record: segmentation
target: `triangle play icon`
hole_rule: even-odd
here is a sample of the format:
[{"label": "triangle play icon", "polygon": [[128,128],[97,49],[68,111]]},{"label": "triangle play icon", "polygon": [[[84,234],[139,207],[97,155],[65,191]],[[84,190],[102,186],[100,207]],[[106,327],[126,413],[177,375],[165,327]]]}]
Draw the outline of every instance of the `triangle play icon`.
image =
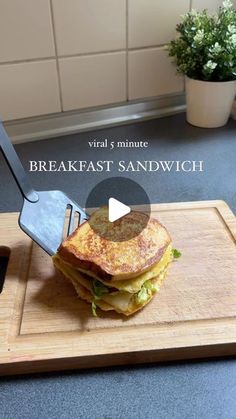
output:
[{"label": "triangle play icon", "polygon": [[113,222],[128,214],[131,210],[129,206],[126,205],[114,198],[109,198],[109,215],[108,213],[109,222]]}]

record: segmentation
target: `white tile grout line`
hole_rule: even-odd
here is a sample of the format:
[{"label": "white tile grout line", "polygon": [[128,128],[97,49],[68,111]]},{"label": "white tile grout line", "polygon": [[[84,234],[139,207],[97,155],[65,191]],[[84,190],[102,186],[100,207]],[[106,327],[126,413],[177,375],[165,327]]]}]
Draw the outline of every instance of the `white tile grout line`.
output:
[{"label": "white tile grout line", "polygon": [[102,55],[111,54],[117,54],[121,52],[123,52],[127,53],[130,51],[137,51],[155,49],[161,49],[165,47],[168,43],[164,44],[154,45],[140,47],[132,48],[128,48],[127,52],[127,48],[123,49],[115,50],[111,50],[95,52],[87,53],[82,53],[67,55],[57,55],[49,57],[42,57],[30,59],[17,60],[13,61],[0,62],[0,67],[6,65],[12,65],[30,63],[43,61],[56,60],[71,58],[83,57],[90,56]]},{"label": "white tile grout line", "polygon": [[160,49],[164,47],[166,47],[166,45],[168,45],[170,41],[163,44],[153,45],[144,46],[136,47],[134,47],[128,48],[128,51],[136,51],[150,49]]},{"label": "white tile grout line", "polygon": [[[109,54],[113,53],[113,54],[122,52],[126,52],[127,58],[128,61],[128,51],[136,51],[152,49],[160,49],[165,47],[169,42],[162,44],[155,44],[146,46],[134,47],[129,48],[128,43],[128,6],[129,0],[126,0],[126,45],[125,49],[107,50],[86,52],[74,54],[65,54],[59,55],[58,53],[56,35],[53,9],[52,0],[49,0],[50,4],[50,10],[52,26],[54,42],[55,50],[55,55],[48,57],[41,57],[25,59],[0,62],[0,66],[5,65],[10,65],[44,61],[53,60],[57,60],[58,70],[58,77],[61,90],[61,85],[59,67],[59,60],[66,58],[71,58],[91,56],[103,54]],[[189,7],[190,11],[192,7],[193,0],[190,0]],[[127,65],[127,72],[128,70],[128,63]]]},{"label": "white tile grout line", "polygon": [[58,50],[57,46],[56,33],[54,21],[54,14],[53,9],[52,0],[49,0],[50,10],[51,20],[53,33],[55,52],[55,56],[57,72],[58,83],[59,97],[61,112],[63,112],[63,104],[62,93],[62,89],[61,82],[59,65]]},{"label": "white tile grout line", "polygon": [[11,65],[24,64],[37,62],[46,61],[55,60],[56,58],[54,54],[53,56],[49,57],[42,57],[26,59],[16,60],[0,62],[0,67],[6,65]]}]

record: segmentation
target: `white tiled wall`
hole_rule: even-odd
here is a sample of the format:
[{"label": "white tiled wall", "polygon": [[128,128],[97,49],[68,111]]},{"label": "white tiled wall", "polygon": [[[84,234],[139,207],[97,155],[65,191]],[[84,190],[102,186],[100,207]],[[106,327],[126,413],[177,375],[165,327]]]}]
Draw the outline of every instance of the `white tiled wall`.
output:
[{"label": "white tiled wall", "polygon": [[[192,0],[192,8],[198,10],[209,9],[207,10],[211,13],[215,13],[217,11],[218,7],[222,5],[222,1],[224,0]],[[232,0],[232,2],[234,5],[235,8],[236,6],[236,0]]]},{"label": "white tiled wall", "polygon": [[56,60],[49,60],[47,61],[28,62],[22,63],[0,65],[0,89],[1,115],[4,120],[8,120],[28,117],[50,113],[59,112],[60,108],[58,82],[56,68]]},{"label": "white tiled wall", "polygon": [[51,57],[55,55],[51,16],[50,9],[50,4],[48,0],[0,0],[0,62],[34,59],[45,57]]},{"label": "white tiled wall", "polygon": [[123,51],[118,53],[111,53],[59,59],[63,104],[63,110],[69,110],[100,105],[105,105],[111,103],[121,102],[126,100],[126,55]]},{"label": "white tiled wall", "polygon": [[55,24],[57,46],[59,55],[71,55],[106,51],[126,49],[126,0],[53,0],[53,9]]},{"label": "white tiled wall", "polygon": [[129,0],[128,23],[129,30],[128,31],[128,43],[130,48],[144,47],[148,46],[166,44],[175,36],[175,27],[180,18],[180,15],[185,13],[189,10],[190,4],[189,0],[179,0],[175,1],[171,0],[165,0],[164,2],[160,0]]},{"label": "white tiled wall", "polygon": [[164,47],[174,36],[176,23],[180,20],[180,15],[190,10],[191,6],[196,9],[208,8],[212,12],[219,6],[220,0],[47,0],[0,0],[0,116],[5,120],[15,119],[124,102],[128,100],[139,100],[183,91],[183,79],[176,75],[176,71]]},{"label": "white tiled wall", "polygon": [[174,66],[170,65],[170,61],[167,52],[164,48],[154,48],[152,49],[148,49],[133,51],[129,52],[129,75],[128,73],[129,98],[132,99],[144,98],[154,96],[169,94],[183,90],[183,81],[182,77],[176,75],[176,72]]},{"label": "white tiled wall", "polygon": [[207,8],[211,13],[214,13],[217,9],[222,3],[222,1],[220,0],[208,0],[206,5],[206,1],[204,0],[192,0],[192,8],[198,10],[202,10]]}]

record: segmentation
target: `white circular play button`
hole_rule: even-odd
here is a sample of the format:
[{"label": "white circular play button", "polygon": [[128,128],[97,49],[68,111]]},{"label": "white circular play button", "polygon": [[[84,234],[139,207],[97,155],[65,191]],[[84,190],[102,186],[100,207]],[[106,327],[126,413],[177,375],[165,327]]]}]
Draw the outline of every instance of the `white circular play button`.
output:
[{"label": "white circular play button", "polygon": [[108,216],[109,222],[114,222],[121,218],[122,217],[130,213],[131,210],[130,207],[124,204],[118,200],[114,198],[109,198],[108,207]]},{"label": "white circular play button", "polygon": [[[94,210],[91,208],[98,207],[104,207],[107,209],[103,212],[102,219],[99,219],[91,217],[87,221],[96,234],[105,239],[115,242],[127,241],[139,235],[146,226],[149,220],[151,210],[149,198],[145,190],[136,182],[128,178],[120,177],[112,177],[99,182],[90,192],[86,201],[86,212],[90,215]],[[142,212],[140,212],[139,205],[142,205]]]}]

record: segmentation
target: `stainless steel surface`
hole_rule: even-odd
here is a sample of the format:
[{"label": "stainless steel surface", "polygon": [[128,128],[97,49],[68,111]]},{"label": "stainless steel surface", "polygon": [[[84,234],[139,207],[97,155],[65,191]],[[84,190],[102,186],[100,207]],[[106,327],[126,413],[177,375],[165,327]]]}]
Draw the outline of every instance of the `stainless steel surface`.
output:
[{"label": "stainless steel surface", "polygon": [[22,230],[28,235],[41,247],[49,254],[51,255],[55,254],[63,239],[63,233],[65,221],[65,217],[67,208],[71,209],[67,231],[65,232],[65,236],[71,234],[76,226],[74,224],[74,217],[77,212],[79,215],[79,225],[87,218],[86,214],[80,206],[70,199],[67,195],[60,191],[38,191],[39,200],[35,203],[29,202],[28,200],[24,199],[23,207],[19,219],[19,224]]},{"label": "stainless steel surface", "polygon": [[110,126],[114,126],[151,119],[157,118],[182,112],[185,110],[185,101],[183,92],[174,94],[153,98],[144,102],[126,102],[122,104],[105,107],[93,108],[82,110],[56,114],[6,122],[5,127],[9,135],[12,139],[14,143],[19,143],[44,139],[66,135],[95,129],[99,129]]},{"label": "stainless steel surface", "polygon": [[23,197],[23,206],[19,218],[19,224],[22,230],[28,235],[41,247],[52,256],[56,252],[63,239],[66,212],[68,208],[70,212],[68,227],[65,235],[71,234],[76,226],[74,221],[76,213],[80,216],[78,222],[80,224],[88,217],[81,207],[61,191],[35,191],[32,186],[20,161],[7,135],[1,122],[0,123],[0,148],[7,163],[15,179]]}]

